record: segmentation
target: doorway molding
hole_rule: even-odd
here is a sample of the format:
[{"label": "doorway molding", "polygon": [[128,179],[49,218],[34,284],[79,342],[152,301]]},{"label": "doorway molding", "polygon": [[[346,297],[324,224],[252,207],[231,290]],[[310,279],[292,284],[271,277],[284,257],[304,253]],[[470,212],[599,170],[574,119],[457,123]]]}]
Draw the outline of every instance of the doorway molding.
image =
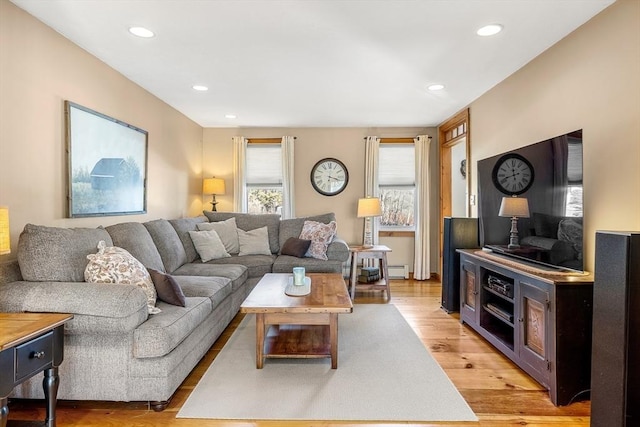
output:
[{"label": "doorway molding", "polygon": [[444,217],[451,216],[452,210],[452,193],[451,179],[452,175],[451,160],[451,151],[454,146],[462,143],[466,144],[465,150],[466,162],[465,166],[466,186],[466,216],[470,218],[471,214],[470,194],[472,194],[471,189],[471,177],[470,173],[471,169],[470,148],[471,141],[470,124],[470,109],[466,108],[445,121],[438,126],[440,161],[440,209],[439,232],[439,259],[440,271],[442,271],[443,261],[443,231],[444,233],[443,221]]}]

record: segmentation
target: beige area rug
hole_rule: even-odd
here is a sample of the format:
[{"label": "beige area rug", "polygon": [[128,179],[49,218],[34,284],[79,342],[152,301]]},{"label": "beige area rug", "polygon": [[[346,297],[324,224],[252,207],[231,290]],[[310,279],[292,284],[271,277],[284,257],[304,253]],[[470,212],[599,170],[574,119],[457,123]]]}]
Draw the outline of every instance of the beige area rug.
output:
[{"label": "beige area rug", "polygon": [[354,313],[339,315],[339,350],[337,371],[330,368],[330,359],[267,359],[262,371],[255,368],[255,316],[247,315],[207,371],[177,415],[178,418],[261,420],[433,421],[477,421],[476,416],[394,305],[354,305]]}]

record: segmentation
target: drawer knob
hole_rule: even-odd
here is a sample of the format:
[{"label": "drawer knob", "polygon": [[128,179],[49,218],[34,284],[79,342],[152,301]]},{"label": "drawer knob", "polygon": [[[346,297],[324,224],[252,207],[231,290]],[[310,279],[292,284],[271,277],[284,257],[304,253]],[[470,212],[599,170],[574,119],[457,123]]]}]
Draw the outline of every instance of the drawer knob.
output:
[{"label": "drawer knob", "polygon": [[37,352],[33,352],[32,357],[36,359],[43,359],[45,356],[45,352],[43,351],[35,351]]}]

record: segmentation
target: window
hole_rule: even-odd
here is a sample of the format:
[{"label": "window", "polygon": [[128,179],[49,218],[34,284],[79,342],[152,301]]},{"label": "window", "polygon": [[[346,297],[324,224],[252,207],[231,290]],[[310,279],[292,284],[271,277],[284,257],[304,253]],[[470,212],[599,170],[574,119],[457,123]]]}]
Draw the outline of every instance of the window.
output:
[{"label": "window", "polygon": [[582,166],[582,140],[571,137],[569,137],[568,145],[567,164],[567,171],[568,185],[565,212],[565,216],[582,217],[583,213],[582,209],[583,205]]},{"label": "window", "polygon": [[247,203],[248,213],[259,214],[275,213],[280,214],[283,202],[282,169],[282,161],[281,148],[280,144],[248,144],[246,154],[246,193],[248,198]]},{"label": "window", "polygon": [[414,230],[414,222],[415,214],[414,210],[415,190],[415,150],[413,144],[383,144],[379,148],[379,170],[378,174],[379,194],[381,201],[383,214],[380,220],[380,230],[402,230],[406,231]]}]

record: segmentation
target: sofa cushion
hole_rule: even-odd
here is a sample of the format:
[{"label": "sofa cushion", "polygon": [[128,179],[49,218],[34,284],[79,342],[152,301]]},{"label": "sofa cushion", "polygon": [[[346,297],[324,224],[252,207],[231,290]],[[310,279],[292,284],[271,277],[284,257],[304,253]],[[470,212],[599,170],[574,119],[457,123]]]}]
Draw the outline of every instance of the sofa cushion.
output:
[{"label": "sofa cushion", "polygon": [[150,275],[157,294],[158,299],[172,305],[185,306],[185,296],[178,282],[170,275],[152,269],[148,269]]},{"label": "sofa cushion", "polygon": [[201,324],[212,311],[212,304],[210,299],[206,297],[187,297],[185,308],[160,302],[162,313],[151,317],[134,331],[133,346],[133,357],[140,358],[160,357],[167,354],[181,343],[195,328]]},{"label": "sofa cushion", "polygon": [[217,265],[224,264],[238,264],[247,268],[248,278],[262,277],[265,274],[272,272],[272,265],[276,258],[276,255],[250,255],[240,256],[234,255],[229,258],[227,258],[209,261],[207,264],[213,264]]},{"label": "sofa cushion", "polygon": [[226,251],[224,245],[221,240],[216,231],[212,230],[207,231],[190,231],[189,233],[196,249],[202,261],[205,262],[216,259],[231,257]]},{"label": "sofa cushion", "polygon": [[[214,260],[210,263],[202,263],[200,262],[188,263],[182,266],[172,274],[179,284],[183,283],[180,276],[201,276],[206,278],[217,277],[227,278],[227,279],[231,280],[232,288],[232,292],[234,292],[242,286],[249,277],[247,267],[239,264],[213,264]],[[227,260],[228,258],[223,259]]]},{"label": "sofa cushion", "polygon": [[158,220],[150,221],[143,224],[147,229],[150,234],[163,262],[166,271],[171,272],[187,262],[187,256],[182,243],[177,233],[171,224],[167,220],[159,219]]},{"label": "sofa cushion", "polygon": [[342,273],[342,268],[343,262],[336,260],[327,260],[327,261],[309,257],[299,258],[280,254],[274,262],[272,268],[272,273],[291,273],[293,267],[304,267],[307,273]]},{"label": "sofa cushion", "polygon": [[125,222],[105,227],[113,241],[113,245],[120,247],[126,250],[138,260],[147,268],[151,268],[159,271],[166,272],[162,259],[157,249],[149,232],[143,224],[134,222]]},{"label": "sofa cushion", "polygon": [[57,281],[80,282],[84,281],[84,272],[88,262],[86,255],[97,253],[97,246],[100,241],[105,241],[107,245],[113,245],[112,239],[104,228],[62,228],[50,227],[27,224],[19,237],[17,256],[22,276],[26,281]]},{"label": "sofa cushion", "polygon": [[223,221],[232,217],[236,218],[237,227],[245,231],[253,230],[267,225],[271,253],[279,253],[279,238],[280,216],[275,214],[250,214],[244,213],[222,212],[205,211],[204,213],[211,222]]},{"label": "sofa cushion", "polygon": [[98,253],[87,255],[88,263],[84,273],[85,281],[92,283],[111,283],[137,286],[143,290],[147,298],[147,303],[149,314],[156,314],[160,312],[159,308],[155,307],[157,296],[154,286],[149,273],[145,267],[127,251],[121,248],[112,246],[106,247],[104,240],[98,243]]},{"label": "sofa cushion", "polygon": [[315,221],[305,221],[300,237],[302,239],[308,239],[312,241],[306,255],[315,258],[323,260],[328,260],[327,253],[327,248],[333,239],[336,233],[337,225],[335,221],[325,224]]},{"label": "sofa cushion", "polygon": [[306,240],[295,237],[290,237],[281,247],[280,255],[287,255],[296,257],[300,258],[304,257],[311,243],[311,240]]},{"label": "sofa cushion", "polygon": [[237,254],[240,250],[238,232],[235,217],[222,221],[201,223],[197,224],[197,229],[201,231],[207,231],[211,230],[216,231],[225,248],[226,252],[230,254]]},{"label": "sofa cushion", "polygon": [[208,219],[204,216],[198,216],[200,217],[184,218],[169,220],[169,222],[174,228],[184,248],[186,256],[186,262],[192,262],[198,258],[198,255],[188,231],[193,231],[197,230],[197,224],[204,222],[208,222]]},{"label": "sofa cushion", "polygon": [[230,279],[223,277],[186,276],[172,276],[187,296],[192,297],[206,297],[210,299],[212,303],[212,309],[215,309],[226,297],[232,293],[233,285]]},{"label": "sofa cushion", "polygon": [[267,226],[248,231],[245,231],[241,229],[237,230],[240,250],[238,254],[239,256],[254,255],[271,255],[268,238],[268,231]]},{"label": "sofa cushion", "polygon": [[281,220],[279,231],[279,244],[281,248],[287,240],[292,237],[299,238],[305,221],[314,221],[326,224],[330,223],[332,221],[336,221],[335,213],[326,213],[326,214]]}]

